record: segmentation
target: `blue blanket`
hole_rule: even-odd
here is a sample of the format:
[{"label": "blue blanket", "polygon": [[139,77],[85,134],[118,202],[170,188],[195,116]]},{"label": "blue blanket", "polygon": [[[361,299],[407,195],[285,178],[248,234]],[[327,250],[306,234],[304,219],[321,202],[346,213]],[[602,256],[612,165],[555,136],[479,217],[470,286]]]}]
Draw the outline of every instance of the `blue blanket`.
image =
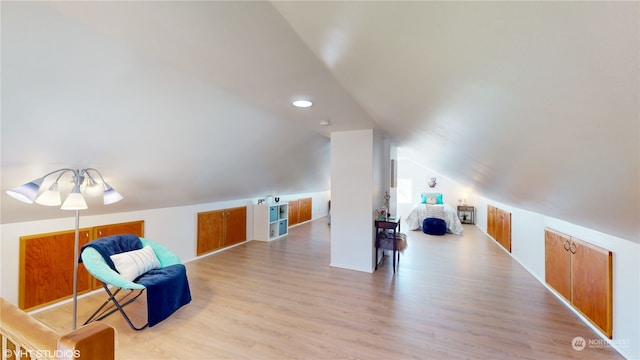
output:
[{"label": "blue blanket", "polygon": [[[191,300],[190,290],[186,273],[186,267],[182,264],[174,264],[163,268],[151,270],[137,278],[134,282],[145,286],[147,293],[148,326],[152,327],[167,318],[182,306],[188,304]],[[81,248],[91,247],[97,250],[102,256],[107,264],[116,272],[115,266],[110,257],[112,255],[128,251],[137,250],[142,248],[142,244],[138,236],[129,234],[124,234],[105,237],[92,241]],[[82,258],[78,261],[82,262]]]},{"label": "blue blanket", "polygon": [[[121,234],[119,235],[108,236],[97,239],[88,243],[81,248],[80,253],[87,247],[92,247],[101,254],[107,264],[112,270],[117,271],[113,262],[110,257],[112,255],[124,252],[141,249],[142,247],[142,243],[137,235],[129,234]],[[77,261],[82,262],[82,257]]]},{"label": "blue blanket", "polygon": [[148,326],[151,327],[162,321],[168,317],[181,307],[187,304],[191,301],[190,289],[186,275],[186,267],[182,264],[177,264],[159,269],[151,270],[140,277],[135,281],[143,285],[147,288],[147,298]]}]

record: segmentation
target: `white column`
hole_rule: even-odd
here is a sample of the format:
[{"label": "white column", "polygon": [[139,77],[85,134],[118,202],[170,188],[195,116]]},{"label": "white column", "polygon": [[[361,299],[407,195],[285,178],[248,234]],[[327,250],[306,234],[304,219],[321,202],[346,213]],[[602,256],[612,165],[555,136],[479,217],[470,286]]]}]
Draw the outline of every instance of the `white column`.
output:
[{"label": "white column", "polygon": [[381,134],[373,130],[357,130],[331,133],[331,210],[332,214],[331,231],[331,266],[367,272],[372,272],[374,268],[374,230],[373,223],[375,210],[381,206],[384,199],[383,179],[390,176],[390,169],[382,165],[388,162],[388,153],[385,157],[385,148]]}]

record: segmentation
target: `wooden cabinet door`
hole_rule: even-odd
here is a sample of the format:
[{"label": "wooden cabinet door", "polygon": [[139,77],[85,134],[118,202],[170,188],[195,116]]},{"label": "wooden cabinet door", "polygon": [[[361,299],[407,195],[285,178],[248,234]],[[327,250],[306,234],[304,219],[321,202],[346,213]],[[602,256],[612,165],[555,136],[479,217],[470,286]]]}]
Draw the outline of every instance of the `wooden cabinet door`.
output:
[{"label": "wooden cabinet door", "polygon": [[559,293],[569,301],[571,301],[571,254],[569,251],[571,243],[570,237],[546,228],[545,233],[545,281]]},{"label": "wooden cabinet door", "polygon": [[224,210],[218,210],[206,212],[198,213],[197,226],[197,256],[222,248],[224,245]]},{"label": "wooden cabinet door", "polygon": [[496,208],[496,216],[494,225],[494,229],[495,235],[494,239],[502,246],[502,232],[503,228],[502,224],[503,218],[503,213],[501,209]]},{"label": "wooden cabinet door", "polygon": [[487,209],[493,213],[488,214],[488,228],[492,228],[493,235],[491,234],[495,241],[499,244],[509,252],[511,252],[511,213],[505,211],[501,209],[489,206],[491,208]]},{"label": "wooden cabinet door", "polygon": [[[77,260],[74,256],[75,230],[61,232],[20,237],[19,308],[28,310],[37,306],[44,305],[73,295],[73,287],[74,265]],[[78,269],[78,284],[77,289],[79,293],[90,289],[90,279],[88,273],[80,263]],[[81,229],[79,235],[79,249],[90,240],[90,229]]]},{"label": "wooden cabinet door", "polygon": [[487,232],[492,238],[496,239],[496,209],[494,206],[488,205],[487,208]]},{"label": "wooden cabinet door", "polygon": [[223,210],[225,211],[225,227],[224,246],[227,246],[235,244],[246,241],[246,221],[247,207],[240,207],[236,208]]},{"label": "wooden cabinet door", "polygon": [[197,256],[231,245],[241,242],[246,241],[246,217],[247,207],[239,207],[237,208],[227,209],[198,213],[197,252]]},{"label": "wooden cabinet door", "polygon": [[134,234],[140,237],[144,237],[144,220],[130,222],[98,226],[93,228],[93,238],[96,239],[107,236],[123,234]]},{"label": "wooden cabinet door", "polygon": [[504,248],[509,252],[511,252],[511,244],[512,246],[511,237],[511,213],[502,210],[501,219],[501,243]]},{"label": "wooden cabinet door", "polygon": [[312,217],[312,198],[302,198],[304,199],[299,199],[299,222],[311,221]]},{"label": "wooden cabinet door", "polygon": [[299,223],[300,222],[299,211],[299,200],[293,200],[288,202],[288,225],[289,227]]},{"label": "wooden cabinet door", "polygon": [[572,256],[571,262],[572,282],[572,293],[571,300],[574,306],[589,319],[610,338],[612,337],[612,252],[572,238],[571,250]]}]

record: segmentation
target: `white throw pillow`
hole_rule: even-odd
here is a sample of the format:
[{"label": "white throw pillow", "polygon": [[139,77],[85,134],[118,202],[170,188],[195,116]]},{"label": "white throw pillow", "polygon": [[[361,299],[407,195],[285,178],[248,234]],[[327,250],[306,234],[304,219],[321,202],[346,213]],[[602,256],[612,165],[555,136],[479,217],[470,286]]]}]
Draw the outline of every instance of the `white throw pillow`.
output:
[{"label": "white throw pillow", "polygon": [[152,248],[148,244],[141,249],[125,252],[119,254],[111,255],[110,257],[119,273],[125,278],[132,281],[141,275],[151,270],[160,268],[160,263]]}]

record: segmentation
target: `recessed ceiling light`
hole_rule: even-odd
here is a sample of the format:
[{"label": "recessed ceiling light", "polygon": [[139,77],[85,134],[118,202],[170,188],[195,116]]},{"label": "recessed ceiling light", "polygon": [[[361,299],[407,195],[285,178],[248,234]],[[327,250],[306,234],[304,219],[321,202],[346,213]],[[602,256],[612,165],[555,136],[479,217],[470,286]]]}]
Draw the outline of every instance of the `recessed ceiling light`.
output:
[{"label": "recessed ceiling light", "polygon": [[312,106],[312,102],[308,100],[296,100],[292,102],[293,106],[301,108],[306,108]]}]

